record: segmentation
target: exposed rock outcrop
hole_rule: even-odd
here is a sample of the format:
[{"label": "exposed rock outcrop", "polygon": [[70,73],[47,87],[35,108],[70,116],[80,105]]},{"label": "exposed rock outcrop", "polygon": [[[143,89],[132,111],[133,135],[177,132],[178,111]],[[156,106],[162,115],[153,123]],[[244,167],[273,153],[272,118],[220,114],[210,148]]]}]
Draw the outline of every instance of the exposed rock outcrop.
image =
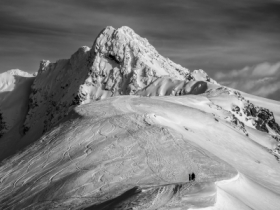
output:
[{"label": "exposed rock outcrop", "polygon": [[231,109],[227,110],[234,114],[234,116],[231,121],[235,124],[239,124],[241,129],[244,130],[242,127],[244,127],[244,123],[251,127],[261,131],[266,132],[272,135],[280,135],[280,127],[275,120],[273,113],[268,109],[261,107],[256,106],[251,102],[243,97],[241,93],[226,87],[221,86],[215,89],[211,89],[206,91],[206,95],[211,98],[222,94],[230,96],[236,98],[236,102],[240,105],[232,104]]},{"label": "exposed rock outcrop", "polygon": [[275,133],[280,135],[280,127],[276,122],[273,113],[269,110],[265,108],[261,107],[255,106],[251,103],[247,103],[244,108],[244,110],[243,110],[247,117],[254,117],[255,121],[254,121],[256,128],[257,129],[261,131],[269,133],[269,128],[271,128]]}]

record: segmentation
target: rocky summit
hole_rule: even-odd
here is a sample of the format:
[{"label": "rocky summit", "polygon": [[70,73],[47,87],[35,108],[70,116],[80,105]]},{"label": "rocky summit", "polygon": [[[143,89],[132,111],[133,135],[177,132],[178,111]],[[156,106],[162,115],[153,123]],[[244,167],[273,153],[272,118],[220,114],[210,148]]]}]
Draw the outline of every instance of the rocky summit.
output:
[{"label": "rocky summit", "polygon": [[115,28],[106,26],[95,40],[92,47],[81,47],[68,59],[59,60],[54,63],[46,60],[41,61],[38,72],[31,74],[18,70],[13,70],[0,74],[0,209],[121,209],[125,210],[140,209],[157,209],[161,210],[176,209],[280,209],[280,182],[279,178],[280,140],[280,103],[248,94],[221,85],[210,77],[202,69],[191,71],[160,55],[147,39],[141,37],[128,27]]}]

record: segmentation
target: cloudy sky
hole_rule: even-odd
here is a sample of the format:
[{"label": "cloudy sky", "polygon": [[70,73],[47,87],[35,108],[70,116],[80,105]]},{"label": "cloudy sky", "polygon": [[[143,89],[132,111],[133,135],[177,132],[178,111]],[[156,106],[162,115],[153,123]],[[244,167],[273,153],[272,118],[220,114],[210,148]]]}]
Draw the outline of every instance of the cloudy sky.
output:
[{"label": "cloudy sky", "polygon": [[[151,44],[155,46],[159,53],[192,70],[197,69],[203,69],[212,77],[222,83],[255,94],[279,100],[279,94],[280,66],[280,0],[175,0],[171,1],[161,0],[50,0],[0,0],[0,72],[15,68],[30,72],[34,72],[38,70],[40,60],[45,59],[53,61],[63,58],[68,58],[81,46],[91,46],[98,33],[106,26],[119,27],[125,25],[134,29],[139,35],[148,39]],[[267,84],[273,85],[269,88],[265,88]],[[251,84],[253,80],[253,84],[243,85],[247,82]]]}]

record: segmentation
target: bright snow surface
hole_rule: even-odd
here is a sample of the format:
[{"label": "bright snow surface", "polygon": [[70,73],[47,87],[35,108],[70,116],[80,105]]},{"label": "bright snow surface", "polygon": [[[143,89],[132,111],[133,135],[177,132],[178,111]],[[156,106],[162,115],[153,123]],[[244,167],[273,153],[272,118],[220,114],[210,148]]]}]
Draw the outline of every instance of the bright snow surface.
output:
[{"label": "bright snow surface", "polygon": [[[188,207],[207,207],[207,209],[280,209],[280,182],[279,178],[280,170],[279,164],[274,156],[269,153],[267,149],[245,135],[217,115],[213,116],[203,96],[155,97],[120,96],[76,107],[63,121],[34,144],[12,158],[5,161],[1,168],[1,208],[27,209],[78,208],[92,206],[87,209],[116,209],[118,205],[120,209],[141,206],[141,209],[184,209]],[[137,190],[118,202],[113,200],[107,203],[105,208],[103,203],[121,195],[136,186]],[[195,173],[195,181],[189,181],[189,175]],[[211,187],[214,182],[217,186]]]}]

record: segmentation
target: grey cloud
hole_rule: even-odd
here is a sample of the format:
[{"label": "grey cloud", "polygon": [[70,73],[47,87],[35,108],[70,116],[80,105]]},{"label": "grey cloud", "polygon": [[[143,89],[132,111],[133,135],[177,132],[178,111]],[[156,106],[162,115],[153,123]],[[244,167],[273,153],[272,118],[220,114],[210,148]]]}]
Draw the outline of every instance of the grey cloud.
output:
[{"label": "grey cloud", "polygon": [[[200,0],[178,0],[174,1],[156,0],[151,1],[145,0],[138,1],[134,0],[85,0],[81,1],[71,0],[24,0],[14,1],[2,0],[0,11],[0,67],[2,71],[12,68],[18,68],[30,71],[37,70],[40,59],[49,59],[53,61],[62,58],[67,58],[81,46],[85,45],[91,46],[98,33],[107,25],[118,27],[126,25],[134,29],[139,35],[147,38],[161,54],[192,70],[202,68],[212,77],[216,71],[227,72],[234,68],[238,69],[246,65],[251,65],[265,61],[276,62],[280,55],[279,1],[271,0],[238,0],[234,1],[214,0],[210,1]],[[39,60],[34,64],[35,58]]]},{"label": "grey cloud", "polygon": [[220,81],[220,83],[245,92],[260,96],[265,97],[276,100],[280,100],[280,62],[278,62],[273,64],[266,62],[253,66],[249,67],[249,66],[239,70],[233,70],[227,73],[221,72],[216,73],[215,78]]}]

